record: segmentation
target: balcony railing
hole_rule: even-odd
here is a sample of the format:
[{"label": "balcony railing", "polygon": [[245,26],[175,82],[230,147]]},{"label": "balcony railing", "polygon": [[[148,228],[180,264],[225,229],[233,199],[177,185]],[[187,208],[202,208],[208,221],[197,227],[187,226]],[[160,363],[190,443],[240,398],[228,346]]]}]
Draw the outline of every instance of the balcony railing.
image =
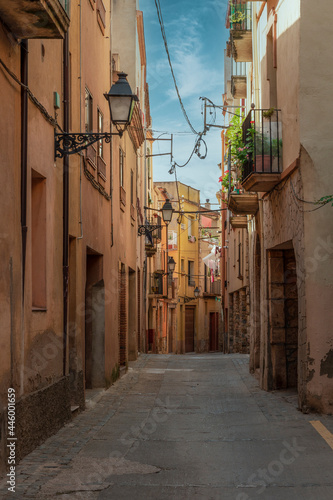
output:
[{"label": "balcony railing", "polygon": [[243,123],[243,143],[248,145],[250,149],[250,153],[247,161],[243,165],[242,184],[246,191],[265,192],[271,190],[279,181],[282,170],[282,134],[281,111],[273,108],[269,110],[259,109],[251,109]]},{"label": "balcony railing", "polygon": [[227,22],[229,22],[231,32],[232,31],[238,30],[245,31],[251,31],[252,27],[251,6],[245,4],[240,0],[230,0],[230,8],[228,11],[228,15]]},{"label": "balcony railing", "polygon": [[69,26],[70,0],[50,0],[46,1],[40,0],[29,1],[23,0],[15,0],[15,2],[4,0],[0,0],[0,17],[8,29],[18,38],[28,39],[41,38],[63,38]]}]

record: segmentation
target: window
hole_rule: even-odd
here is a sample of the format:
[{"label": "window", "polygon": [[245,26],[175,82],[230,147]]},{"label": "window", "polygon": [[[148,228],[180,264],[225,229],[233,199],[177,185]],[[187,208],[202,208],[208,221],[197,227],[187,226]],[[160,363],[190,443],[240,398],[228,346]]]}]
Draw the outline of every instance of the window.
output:
[{"label": "window", "polygon": [[242,279],[242,270],[243,252],[242,244],[241,241],[238,245],[238,278],[241,279]]},{"label": "window", "polygon": [[[152,182],[151,167],[151,160],[148,156],[147,161],[148,179],[148,190],[151,190],[152,186]],[[147,155],[151,154],[150,153],[150,149],[148,147],[147,149]]]},{"label": "window", "polygon": [[124,153],[122,149],[120,147],[119,149],[119,168],[120,182],[120,186],[124,188]]},{"label": "window", "polygon": [[[103,133],[103,115],[99,109],[97,111],[97,112],[98,133]],[[98,143],[98,156],[102,158],[103,158],[103,141],[101,138]]]},{"label": "window", "polygon": [[46,179],[32,169],[31,190],[31,259],[32,277],[31,281],[32,285],[32,308],[46,310],[46,234]]},{"label": "window", "polygon": [[191,237],[192,235],[192,226],[194,222],[194,218],[190,216],[188,220],[188,236]]},{"label": "window", "polygon": [[205,263],[204,265],[204,273],[205,277],[204,282],[204,292],[207,292],[208,290],[208,286],[210,274],[210,271],[207,265]]},{"label": "window", "polygon": [[92,96],[87,87],[86,86],[85,93],[85,132],[90,134],[93,130],[93,100]]},{"label": "window", "polygon": [[184,259],[181,259],[181,272],[184,273],[185,273],[185,266]]},{"label": "window", "polygon": [[134,174],[132,169],[131,172],[131,186],[130,191],[131,205],[134,205]]},{"label": "window", "polygon": [[188,285],[191,286],[195,286],[194,275],[194,261],[188,261]]}]

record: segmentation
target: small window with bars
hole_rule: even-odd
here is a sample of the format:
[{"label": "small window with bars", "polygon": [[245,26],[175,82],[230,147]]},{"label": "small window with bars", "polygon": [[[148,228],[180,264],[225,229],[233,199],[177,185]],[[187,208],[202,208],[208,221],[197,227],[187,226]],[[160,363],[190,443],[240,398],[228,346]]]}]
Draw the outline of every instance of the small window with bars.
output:
[{"label": "small window with bars", "polygon": [[86,86],[85,93],[85,132],[90,134],[93,130],[93,98],[88,88]]},{"label": "small window with bars", "polygon": [[195,286],[194,273],[194,261],[188,261],[188,285],[191,286]]},{"label": "small window with bars", "polygon": [[125,160],[125,155],[123,150],[121,149],[123,148],[119,148],[119,170],[120,182],[120,186],[124,188],[124,180],[125,182],[124,174],[124,170],[125,164],[124,166]]}]

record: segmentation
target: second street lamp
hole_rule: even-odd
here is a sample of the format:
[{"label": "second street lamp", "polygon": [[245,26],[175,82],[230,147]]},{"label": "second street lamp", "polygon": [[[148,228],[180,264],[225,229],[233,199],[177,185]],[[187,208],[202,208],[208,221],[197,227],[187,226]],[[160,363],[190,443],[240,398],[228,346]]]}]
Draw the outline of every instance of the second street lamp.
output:
[{"label": "second street lamp", "polygon": [[168,273],[172,274],[173,273],[175,269],[176,263],[172,256],[168,259]]}]

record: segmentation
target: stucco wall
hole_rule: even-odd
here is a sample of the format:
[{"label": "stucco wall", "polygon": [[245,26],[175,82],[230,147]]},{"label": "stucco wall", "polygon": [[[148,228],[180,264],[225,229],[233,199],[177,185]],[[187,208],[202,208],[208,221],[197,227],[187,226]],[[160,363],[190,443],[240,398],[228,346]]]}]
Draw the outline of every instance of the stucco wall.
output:
[{"label": "stucco wall", "polygon": [[[332,45],[333,41],[332,23],[333,7],[332,2],[324,1],[320,9],[310,0],[301,0],[301,31],[300,76],[300,140],[302,148],[302,173],[304,184],[304,199],[312,201],[333,193],[333,181],[331,163],[333,147],[330,129],[333,109],[332,99],[333,63]],[[306,279],[308,348],[309,362],[308,391],[308,405],[322,411],[333,412],[333,335],[332,331],[333,317],[333,246],[332,242],[333,226],[332,208],[330,205],[313,212],[304,213]]]}]

